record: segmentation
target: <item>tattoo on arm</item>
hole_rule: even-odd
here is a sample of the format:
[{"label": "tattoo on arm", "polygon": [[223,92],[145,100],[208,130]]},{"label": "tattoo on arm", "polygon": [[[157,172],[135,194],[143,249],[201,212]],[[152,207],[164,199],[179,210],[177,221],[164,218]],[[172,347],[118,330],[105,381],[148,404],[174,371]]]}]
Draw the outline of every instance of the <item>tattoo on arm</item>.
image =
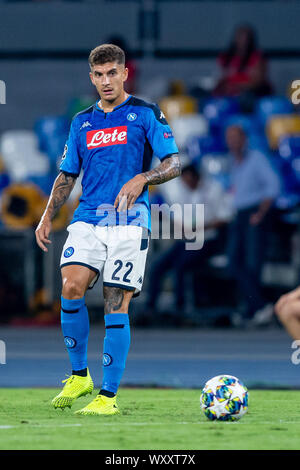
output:
[{"label": "tattoo on arm", "polygon": [[120,288],[113,287],[103,286],[104,302],[104,314],[108,314],[114,311],[116,311],[120,309],[122,305],[124,297],[124,290]]},{"label": "tattoo on arm", "polygon": [[69,175],[64,174],[66,173],[61,172],[56,179],[54,183],[44,215],[48,215],[52,220],[59,210],[67,200],[75,184],[76,177]]},{"label": "tattoo on arm", "polygon": [[151,170],[144,173],[143,174],[147,180],[147,184],[155,185],[157,184],[161,184],[174,178],[181,174],[181,164],[178,155],[174,155],[167,158],[157,167]]}]

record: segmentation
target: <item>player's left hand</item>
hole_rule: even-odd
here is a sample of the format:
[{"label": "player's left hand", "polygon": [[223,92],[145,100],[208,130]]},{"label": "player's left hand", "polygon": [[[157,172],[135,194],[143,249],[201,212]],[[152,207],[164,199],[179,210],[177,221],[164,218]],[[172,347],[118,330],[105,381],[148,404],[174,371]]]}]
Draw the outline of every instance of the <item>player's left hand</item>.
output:
[{"label": "player's left hand", "polygon": [[146,178],[142,174],[138,174],[133,178],[123,185],[120,191],[115,200],[114,205],[118,212],[128,210],[132,208],[136,200],[143,190],[144,187],[147,182]]}]

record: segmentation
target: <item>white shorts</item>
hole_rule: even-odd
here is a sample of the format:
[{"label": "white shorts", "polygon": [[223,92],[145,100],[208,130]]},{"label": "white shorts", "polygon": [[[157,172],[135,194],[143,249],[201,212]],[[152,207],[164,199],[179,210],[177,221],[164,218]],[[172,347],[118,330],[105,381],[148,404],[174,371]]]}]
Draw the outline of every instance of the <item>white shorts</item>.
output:
[{"label": "white shorts", "polygon": [[142,287],[149,242],[148,230],[139,226],[126,225],[108,226],[101,227],[79,221],[72,224],[67,227],[69,234],[62,251],[60,266],[75,265],[83,265],[94,271],[97,275],[90,286],[91,289],[97,281],[103,268],[103,284],[107,286],[118,287],[134,291],[134,295],[138,295]]}]

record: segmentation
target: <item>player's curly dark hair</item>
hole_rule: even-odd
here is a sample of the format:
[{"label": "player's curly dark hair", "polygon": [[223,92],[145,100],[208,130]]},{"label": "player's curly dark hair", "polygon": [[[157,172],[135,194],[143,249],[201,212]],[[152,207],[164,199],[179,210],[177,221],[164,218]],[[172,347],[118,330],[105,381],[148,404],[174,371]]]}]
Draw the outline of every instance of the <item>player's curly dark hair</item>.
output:
[{"label": "player's curly dark hair", "polygon": [[119,64],[125,64],[125,53],[121,48],[116,45],[112,44],[102,44],[93,49],[90,53],[88,61],[91,67],[95,65],[102,65],[108,62],[116,62]]}]

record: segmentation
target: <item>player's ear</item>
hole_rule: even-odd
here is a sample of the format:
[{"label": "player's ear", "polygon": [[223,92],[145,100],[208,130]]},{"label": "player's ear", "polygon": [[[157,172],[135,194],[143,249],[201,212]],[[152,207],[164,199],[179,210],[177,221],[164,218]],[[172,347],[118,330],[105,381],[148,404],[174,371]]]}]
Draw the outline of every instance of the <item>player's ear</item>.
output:
[{"label": "player's ear", "polygon": [[123,73],[123,81],[125,82],[127,80],[128,76],[128,69],[129,68],[125,67]]},{"label": "player's ear", "polygon": [[94,76],[91,70],[89,73],[89,74],[92,84],[95,85],[94,78]]}]

